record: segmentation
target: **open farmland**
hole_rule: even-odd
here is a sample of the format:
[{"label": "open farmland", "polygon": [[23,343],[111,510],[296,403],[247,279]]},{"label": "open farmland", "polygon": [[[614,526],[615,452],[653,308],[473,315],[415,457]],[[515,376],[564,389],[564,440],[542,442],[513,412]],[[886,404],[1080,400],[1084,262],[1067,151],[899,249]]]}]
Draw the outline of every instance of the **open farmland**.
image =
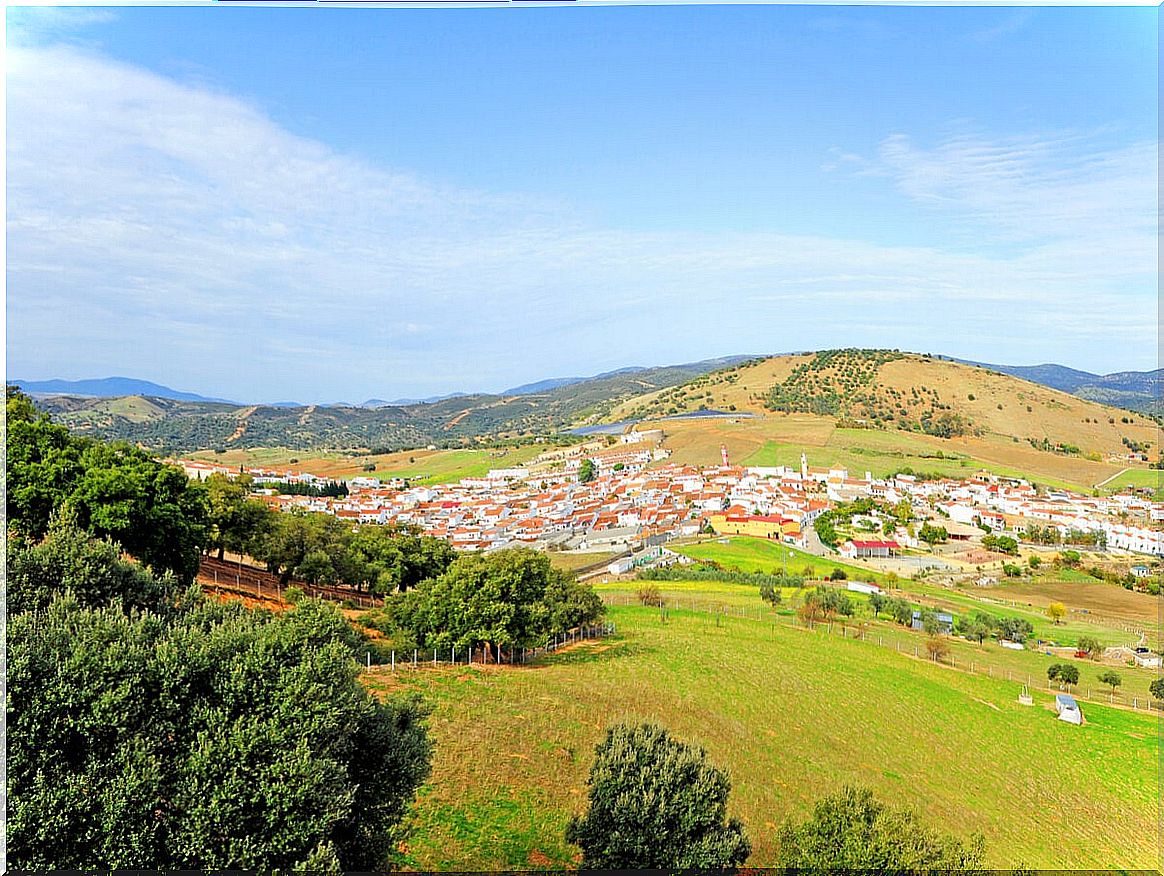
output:
[{"label": "open farmland", "polygon": [[984,832],[993,866],[1148,868],[1156,863],[1155,834],[1149,829],[1158,804],[1156,719],[1126,710],[1084,704],[1087,725],[1076,728],[1055,720],[1047,692],[1037,692],[1035,708],[1018,705],[1018,684],[938,666],[875,644],[797,627],[676,610],[663,625],[656,609],[614,606],[609,615],[621,631],[616,639],[570,649],[533,668],[382,671],[366,677],[373,690],[415,689],[431,701],[436,753],[432,778],[422,791],[406,846],[406,864],[424,869],[565,866],[574,861],[562,834],[569,816],[583,808],[592,748],[608,724],[621,720],[653,720],[708,749],[712,761],[727,769],[734,784],[728,810],[743,819],[753,844],[752,865],[773,862],[776,826],[786,817],[803,817],[815,799],[849,781],[867,785],[883,798],[913,806],[936,828]]},{"label": "open farmland", "polygon": [[[348,478],[362,475],[384,479],[405,478],[419,484],[448,483],[462,478],[483,476],[491,469],[518,466],[536,457],[545,447],[530,445],[522,447],[473,450],[415,450],[384,454],[354,456],[335,453],[298,452],[281,448],[260,448],[244,450],[231,450],[221,454],[206,452],[190,454],[187,458],[228,466],[264,467],[305,471],[327,478]],[[367,465],[375,465],[375,470],[365,470]]]}]

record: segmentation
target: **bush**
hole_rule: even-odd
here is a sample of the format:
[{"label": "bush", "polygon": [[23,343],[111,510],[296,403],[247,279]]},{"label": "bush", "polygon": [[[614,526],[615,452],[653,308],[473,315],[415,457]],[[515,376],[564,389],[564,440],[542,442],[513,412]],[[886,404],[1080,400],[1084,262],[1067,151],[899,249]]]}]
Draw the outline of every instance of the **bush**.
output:
[{"label": "bush", "polygon": [[750,853],[750,845],[738,819],[726,820],[726,804],[731,785],[725,773],[707,763],[705,750],[673,739],[666,730],[654,724],[626,725],[613,725],[597,746],[588,781],[588,809],[584,816],[572,818],[566,829],[566,841],[582,848],[582,869],[722,869],[741,865]]},{"label": "bush", "polygon": [[661,607],[664,603],[658,586],[652,583],[644,583],[639,586],[637,592],[637,596],[642,606]]},{"label": "bush", "polygon": [[789,820],[779,830],[775,866],[807,874],[823,874],[845,870],[887,873],[932,872],[981,869],[985,855],[984,838],[976,834],[967,842],[943,835],[925,826],[912,810],[890,807],[876,800],[868,789],[845,786],[842,790],[817,801],[810,819],[798,825]]}]

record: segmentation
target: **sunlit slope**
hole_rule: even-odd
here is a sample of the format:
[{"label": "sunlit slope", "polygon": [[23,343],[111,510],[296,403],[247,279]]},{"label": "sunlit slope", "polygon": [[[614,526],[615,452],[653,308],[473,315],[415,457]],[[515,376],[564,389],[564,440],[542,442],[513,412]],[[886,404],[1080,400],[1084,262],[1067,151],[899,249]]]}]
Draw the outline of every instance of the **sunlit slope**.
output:
[{"label": "sunlit slope", "polygon": [[[812,354],[775,357],[713,372],[673,388],[649,394],[616,407],[609,419],[664,417],[706,408],[731,412],[765,414],[788,420],[791,432],[803,431],[805,419],[823,418],[831,424],[939,438],[999,438],[1032,451],[1048,451],[1098,462],[1128,455],[1129,445],[1150,446],[1150,456],[1158,454],[1157,424],[1141,415],[1096,403],[983,368],[925,356],[887,351],[843,350]],[[778,428],[771,437],[781,437],[786,430]]]}]

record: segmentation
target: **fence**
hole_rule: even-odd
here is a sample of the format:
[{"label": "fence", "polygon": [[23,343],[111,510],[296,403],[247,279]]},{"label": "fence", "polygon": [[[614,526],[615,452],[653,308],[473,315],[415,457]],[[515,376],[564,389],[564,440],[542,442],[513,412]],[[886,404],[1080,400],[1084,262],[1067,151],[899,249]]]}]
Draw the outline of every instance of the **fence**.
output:
[{"label": "fence", "polygon": [[368,670],[386,670],[436,668],[440,666],[451,666],[524,665],[536,661],[539,657],[556,652],[570,645],[609,637],[616,633],[616,625],[606,621],[605,623],[585,625],[552,635],[547,645],[534,648],[511,648],[508,653],[500,648],[483,647],[436,649],[391,650],[385,660],[382,652],[374,663],[371,650],[365,653],[365,663]]},{"label": "fence", "polygon": [[[951,653],[929,656],[924,642],[919,643],[916,635],[902,630],[871,630],[866,622],[855,620],[819,621],[806,629],[795,617],[779,614],[763,606],[735,605],[690,597],[661,597],[661,603],[651,606],[665,621],[672,610],[714,615],[717,625],[722,619],[733,618],[798,627],[807,631],[856,639],[894,650],[899,653],[944,665],[956,670],[1027,685],[1032,690],[1042,686],[1046,677],[1004,666],[1000,667],[986,660],[961,658]],[[1070,692],[1077,700],[1120,706],[1139,711],[1164,711],[1164,704],[1145,694],[1115,691],[1109,693],[1097,688],[1075,686]],[[643,603],[634,594],[602,593],[602,598],[605,605],[639,606]],[[1064,692],[1063,688],[1048,683],[1045,688],[1050,693]]]},{"label": "fence", "polygon": [[236,561],[219,560],[212,557],[202,557],[197,579],[205,587],[209,587],[220,593],[235,593],[264,600],[284,601],[287,588],[296,587],[307,596],[335,602],[348,603],[363,608],[372,608],[382,605],[383,601],[350,588],[320,586],[297,580],[290,581],[286,587],[281,585],[279,577],[260,568]]}]

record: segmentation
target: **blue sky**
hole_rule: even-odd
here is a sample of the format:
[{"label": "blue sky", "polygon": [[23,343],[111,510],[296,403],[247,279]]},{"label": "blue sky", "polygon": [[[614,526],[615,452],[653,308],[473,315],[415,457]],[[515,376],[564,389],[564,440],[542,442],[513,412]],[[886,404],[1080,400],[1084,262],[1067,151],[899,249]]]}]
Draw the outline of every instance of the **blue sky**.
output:
[{"label": "blue sky", "polygon": [[131,375],[238,400],[354,401],[501,388],[542,378],[727,355],[845,346],[889,346],[1013,364],[1052,361],[1096,371],[1157,368],[1157,9],[822,7],[753,5],[478,9],[111,8],[8,10],[7,374],[26,379]]}]

